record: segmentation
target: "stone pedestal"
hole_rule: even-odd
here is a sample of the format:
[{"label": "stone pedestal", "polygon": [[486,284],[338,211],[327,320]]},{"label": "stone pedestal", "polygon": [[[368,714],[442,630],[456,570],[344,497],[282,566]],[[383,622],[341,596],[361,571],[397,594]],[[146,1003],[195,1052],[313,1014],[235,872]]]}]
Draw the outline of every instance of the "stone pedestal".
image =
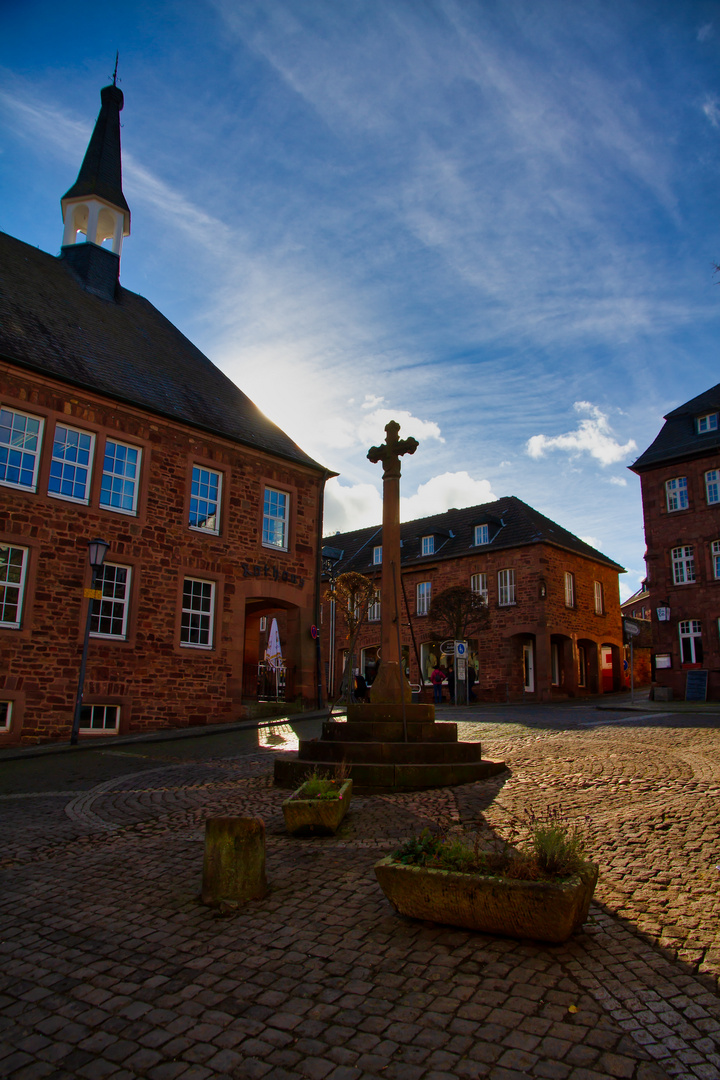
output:
[{"label": "stone pedestal", "polygon": [[206,819],[205,845],[201,899],[204,904],[214,906],[223,901],[235,904],[263,897],[267,890],[265,863],[265,828],[263,820],[255,818],[221,817]]}]

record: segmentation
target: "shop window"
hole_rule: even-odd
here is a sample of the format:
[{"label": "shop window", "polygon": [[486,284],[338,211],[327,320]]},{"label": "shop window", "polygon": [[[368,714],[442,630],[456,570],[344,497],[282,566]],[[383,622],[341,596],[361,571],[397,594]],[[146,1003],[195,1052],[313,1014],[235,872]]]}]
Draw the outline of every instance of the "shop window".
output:
[{"label": "shop window", "polygon": [[131,570],[127,567],[105,562],[97,573],[95,580],[96,588],[102,592],[102,599],[93,599],[91,614],[91,636],[126,639]]},{"label": "shop window", "polygon": [[43,426],[41,419],[16,411],[0,407],[0,482],[6,485],[35,491]]},{"label": "shop window", "polygon": [[693,583],[696,579],[695,572],[694,551],[692,546],[681,546],[672,550],[672,556],[673,578],[674,584]]},{"label": "shop window", "polygon": [[687,477],[677,477],[667,481],[665,486],[666,492],[666,503],[668,512],[672,512],[685,509],[689,506],[688,500]]},{"label": "shop window", "polygon": [[28,551],[24,548],[0,544],[0,626],[17,630],[21,626],[22,608],[23,602]]},{"label": "shop window", "polygon": [[698,619],[679,622],[679,629],[681,661],[685,663],[703,664],[703,656],[701,623]]},{"label": "shop window", "polygon": [[142,452],[137,448],[108,439],[106,442],[100,498],[100,506],[122,513],[135,514],[137,505],[139,471]]},{"label": "shop window", "polygon": [[95,733],[116,734],[119,729],[119,714],[120,710],[117,705],[101,705],[82,706],[81,710],[80,723],[80,730],[89,733]]},{"label": "shop window", "polygon": [[88,433],[58,424],[55,429],[48,487],[49,494],[62,498],[87,504],[89,500],[94,436]]},{"label": "shop window", "polygon": [[213,644],[213,627],[215,592],[214,582],[185,577],[183,588],[183,596],[181,620],[180,643],[184,646],[210,649]]},{"label": "shop window", "polygon": [[288,523],[289,497],[287,493],[270,488],[265,488],[264,497],[262,540],[263,545],[287,551],[288,545]]},{"label": "shop window", "polygon": [[222,477],[220,473],[195,465],[192,470],[189,524],[191,528],[217,535],[220,527],[220,502]]}]

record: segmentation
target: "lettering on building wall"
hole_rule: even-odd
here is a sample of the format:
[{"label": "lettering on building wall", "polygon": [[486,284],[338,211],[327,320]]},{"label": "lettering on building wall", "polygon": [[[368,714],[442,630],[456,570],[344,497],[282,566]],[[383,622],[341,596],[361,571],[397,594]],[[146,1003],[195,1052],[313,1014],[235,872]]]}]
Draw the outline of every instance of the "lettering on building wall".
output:
[{"label": "lettering on building wall", "polygon": [[286,570],[280,571],[277,565],[270,566],[266,563],[262,564],[251,564],[247,562],[240,562],[243,573],[243,578],[263,578],[283,583],[296,585],[302,589],[306,580],[301,576]]}]

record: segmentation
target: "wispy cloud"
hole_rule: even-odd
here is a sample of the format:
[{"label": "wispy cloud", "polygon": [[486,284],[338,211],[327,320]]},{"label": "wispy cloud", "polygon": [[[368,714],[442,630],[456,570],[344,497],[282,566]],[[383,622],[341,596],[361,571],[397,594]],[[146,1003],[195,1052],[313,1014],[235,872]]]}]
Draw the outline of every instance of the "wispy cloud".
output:
[{"label": "wispy cloud", "polygon": [[566,452],[573,456],[587,453],[603,466],[613,464],[625,458],[638,447],[633,439],[622,445],[617,441],[610,426],[607,414],[603,413],[597,406],[585,401],[574,402],[575,412],[589,414],[588,418],[581,420],[577,429],[557,436],[535,435],[527,441],[527,452],[531,458],[542,458],[548,451],[557,450]]},{"label": "wispy cloud", "polygon": [[720,124],[720,99],[716,96],[707,96],[702,106],[702,109],[704,114],[713,127],[717,128]]}]

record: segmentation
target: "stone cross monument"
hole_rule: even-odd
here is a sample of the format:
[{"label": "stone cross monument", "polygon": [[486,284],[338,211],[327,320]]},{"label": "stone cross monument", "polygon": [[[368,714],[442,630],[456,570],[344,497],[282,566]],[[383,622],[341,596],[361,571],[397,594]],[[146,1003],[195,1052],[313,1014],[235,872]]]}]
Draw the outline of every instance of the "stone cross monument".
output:
[{"label": "stone cross monument", "polygon": [[414,454],[419,444],[415,438],[398,439],[400,425],[395,421],[391,421],[385,426],[386,440],[381,446],[371,447],[366,457],[373,463],[383,462],[383,479],[382,567],[381,572],[381,657],[379,669],[370,690],[371,703],[401,703],[411,701],[411,689],[402,667],[400,621],[400,592],[401,588],[399,500],[401,467],[400,457],[405,454]]}]

